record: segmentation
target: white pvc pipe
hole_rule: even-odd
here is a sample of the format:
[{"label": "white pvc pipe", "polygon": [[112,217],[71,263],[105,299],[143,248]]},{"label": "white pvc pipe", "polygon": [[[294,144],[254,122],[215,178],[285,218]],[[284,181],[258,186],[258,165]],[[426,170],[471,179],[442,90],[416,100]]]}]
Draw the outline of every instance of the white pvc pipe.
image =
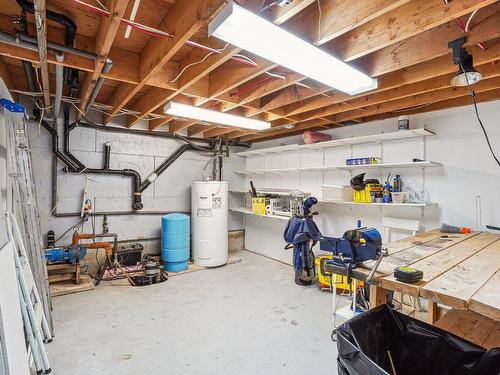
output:
[{"label": "white pvc pipe", "polygon": [[[132,21],[134,21],[140,4],[141,0],[135,0],[135,1],[132,8],[129,20]],[[127,38],[129,38],[132,27],[129,24],[126,29],[124,37]]]},{"label": "white pvc pipe", "polygon": [[[63,74],[64,67],[60,64],[56,64],[55,68],[56,76],[56,85],[54,103],[54,108],[53,117],[56,122],[57,120],[60,109],[62,95],[64,79]],[[64,54],[56,53],[55,57],[58,62],[61,63],[64,61]]]}]

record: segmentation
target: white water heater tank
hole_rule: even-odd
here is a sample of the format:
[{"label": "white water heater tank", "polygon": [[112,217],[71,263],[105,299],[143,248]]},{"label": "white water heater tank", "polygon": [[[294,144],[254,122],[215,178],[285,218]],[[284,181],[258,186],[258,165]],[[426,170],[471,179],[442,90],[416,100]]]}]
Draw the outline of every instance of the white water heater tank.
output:
[{"label": "white water heater tank", "polygon": [[228,183],[225,181],[196,181],[192,183],[191,206],[192,253],[195,264],[202,266],[211,267],[219,266],[227,263],[228,257]]}]

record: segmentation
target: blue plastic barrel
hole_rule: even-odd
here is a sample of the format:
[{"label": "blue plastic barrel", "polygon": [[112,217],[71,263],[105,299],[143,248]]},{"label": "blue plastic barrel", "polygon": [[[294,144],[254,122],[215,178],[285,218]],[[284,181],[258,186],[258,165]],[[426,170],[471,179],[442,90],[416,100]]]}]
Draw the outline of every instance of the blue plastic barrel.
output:
[{"label": "blue plastic barrel", "polygon": [[179,213],[173,213],[162,216],[162,259],[165,265],[166,270],[170,272],[178,272],[187,269],[190,250],[190,218],[188,215]]}]

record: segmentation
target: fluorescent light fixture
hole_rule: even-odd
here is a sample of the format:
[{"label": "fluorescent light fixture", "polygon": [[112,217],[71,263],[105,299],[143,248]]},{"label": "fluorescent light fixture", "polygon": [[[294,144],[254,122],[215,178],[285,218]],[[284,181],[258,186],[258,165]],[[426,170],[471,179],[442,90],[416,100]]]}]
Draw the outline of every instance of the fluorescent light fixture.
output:
[{"label": "fluorescent light fixture", "polygon": [[265,121],[257,120],[235,115],[184,104],[173,102],[168,102],[164,108],[164,113],[176,116],[219,124],[256,130],[262,130],[270,127],[270,123]]},{"label": "fluorescent light fixture", "polygon": [[377,88],[377,80],[365,74],[324,51],[236,4],[231,1],[217,16],[209,25],[209,34],[245,50],[336,89],[352,95]]}]

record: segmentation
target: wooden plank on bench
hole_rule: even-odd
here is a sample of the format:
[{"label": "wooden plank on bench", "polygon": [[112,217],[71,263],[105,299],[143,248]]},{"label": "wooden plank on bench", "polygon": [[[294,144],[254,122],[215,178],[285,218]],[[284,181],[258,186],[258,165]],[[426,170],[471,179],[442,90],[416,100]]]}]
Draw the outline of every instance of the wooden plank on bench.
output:
[{"label": "wooden plank on bench", "polygon": [[389,274],[381,279],[381,286],[386,289],[414,296],[419,296],[420,288],[424,285],[473,255],[500,238],[498,236],[490,233],[481,233],[455,245],[444,249],[426,258],[424,258],[410,265],[423,272],[423,278],[419,282],[411,284],[398,281],[393,274]]},{"label": "wooden plank on bench", "polygon": [[490,318],[480,315],[480,317],[473,327],[469,331],[464,338],[476,344],[484,347],[485,342],[495,328],[498,323]]},{"label": "wooden plank on bench", "polygon": [[[457,309],[451,309],[440,319],[434,325],[445,330],[463,338],[474,326],[480,319],[481,315],[467,310]],[[483,339],[486,339],[487,335],[486,333]]]},{"label": "wooden plank on bench", "polygon": [[420,295],[438,303],[453,307],[466,309],[469,301],[474,295],[498,270],[500,262],[500,240],[497,240],[474,255],[423,286],[420,290]]},{"label": "wooden plank on bench", "polygon": [[[442,250],[455,245],[472,237],[477,235],[479,233],[472,233],[470,234],[457,235],[450,238],[441,238],[441,236],[425,243],[405,249],[394,254],[391,254],[383,259],[379,266],[378,271],[379,272],[385,275],[393,273],[395,267],[409,265],[428,257]],[[374,262],[368,262],[364,267],[369,268],[373,267]]]},{"label": "wooden plank on bench", "polygon": [[441,237],[444,234],[437,229],[430,231],[417,233],[415,236],[406,237],[402,239],[392,242],[386,245],[387,251],[388,249],[389,254],[394,254],[406,249],[423,244]]},{"label": "wooden plank on bench", "polygon": [[469,302],[468,307],[471,310],[486,316],[490,317],[495,320],[500,321],[500,271],[497,271],[474,295]]},{"label": "wooden plank on bench", "polygon": [[487,349],[493,348],[500,347],[500,322],[496,322],[495,326],[490,333],[484,342],[482,346]]},{"label": "wooden plank on bench", "polygon": [[499,323],[489,318],[468,310],[455,309],[451,309],[440,319],[435,324],[435,326],[447,331],[485,348],[491,348],[493,344],[499,344],[498,340],[500,331],[496,330]]}]

